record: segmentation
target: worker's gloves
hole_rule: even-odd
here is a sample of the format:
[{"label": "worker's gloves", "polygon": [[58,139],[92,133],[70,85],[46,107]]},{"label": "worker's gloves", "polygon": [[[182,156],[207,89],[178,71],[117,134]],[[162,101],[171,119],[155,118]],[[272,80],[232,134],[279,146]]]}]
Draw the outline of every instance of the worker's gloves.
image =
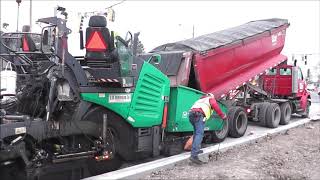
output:
[{"label": "worker's gloves", "polygon": [[221,118],[226,121],[228,119],[226,115],[223,116],[225,117]]}]

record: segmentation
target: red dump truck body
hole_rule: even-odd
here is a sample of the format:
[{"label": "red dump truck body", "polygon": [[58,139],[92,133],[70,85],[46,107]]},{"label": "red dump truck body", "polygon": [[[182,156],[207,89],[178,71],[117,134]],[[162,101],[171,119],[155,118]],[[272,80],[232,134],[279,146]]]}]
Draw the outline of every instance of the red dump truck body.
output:
[{"label": "red dump truck body", "polygon": [[[243,136],[246,130],[248,120],[256,122],[260,125],[272,128],[282,125],[288,124],[292,113],[300,114],[303,117],[308,117],[311,103],[310,96],[301,84],[305,81],[301,78],[299,80],[298,67],[289,66],[292,72],[290,75],[280,74],[277,76],[268,77],[264,75],[275,67],[282,71],[280,68],[289,67],[286,64],[287,57],[281,54],[285,41],[286,30],[289,25],[288,21],[283,19],[267,19],[265,20],[252,21],[236,27],[186,40],[162,45],[154,49],[151,53],[161,54],[161,62],[158,68],[169,77],[171,87],[181,86],[187,86],[208,93],[213,93],[219,101],[224,103],[228,108],[229,135],[233,137],[239,137]],[[275,81],[271,78],[281,78],[281,80]]]},{"label": "red dump truck body", "polygon": [[240,26],[186,40],[160,46],[154,49],[154,52],[159,51],[189,50],[193,52],[193,65],[198,89],[204,92],[211,92],[217,97],[222,97],[227,94],[230,90],[233,90],[250,80],[257,75],[261,75],[266,70],[279,64],[287,59],[287,57],[280,54],[285,42],[286,29],[289,25],[288,21],[283,19],[269,19],[265,20],[253,21]]}]

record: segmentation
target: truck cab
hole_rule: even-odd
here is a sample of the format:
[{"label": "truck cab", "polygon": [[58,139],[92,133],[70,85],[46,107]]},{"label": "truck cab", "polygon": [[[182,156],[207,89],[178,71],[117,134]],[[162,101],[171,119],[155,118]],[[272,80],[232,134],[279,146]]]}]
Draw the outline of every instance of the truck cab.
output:
[{"label": "truck cab", "polygon": [[304,78],[300,67],[285,64],[281,64],[267,71],[262,77],[263,89],[270,94],[275,98],[283,98],[294,99],[298,102],[293,104],[297,111],[306,111],[309,105],[308,101],[310,98],[310,94],[307,89],[307,84]]}]

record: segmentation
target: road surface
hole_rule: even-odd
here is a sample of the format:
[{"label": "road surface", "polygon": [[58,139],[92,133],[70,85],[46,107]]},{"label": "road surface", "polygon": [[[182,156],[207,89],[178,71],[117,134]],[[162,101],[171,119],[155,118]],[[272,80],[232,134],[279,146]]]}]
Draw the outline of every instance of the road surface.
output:
[{"label": "road surface", "polygon": [[[284,133],[274,136],[268,136],[252,144],[244,145],[227,150],[227,152],[211,154],[208,164],[200,166],[191,165],[188,161],[177,165],[173,168],[169,169],[163,169],[151,173],[140,179],[312,179],[316,180],[320,179],[320,121],[313,121],[297,128],[291,129]],[[318,94],[312,93],[312,103],[310,116],[320,115],[320,100]],[[266,128],[254,126],[249,126],[247,133],[260,133]],[[293,121],[297,121],[300,118],[293,118]],[[232,141],[232,138],[228,138],[227,141]]]}]

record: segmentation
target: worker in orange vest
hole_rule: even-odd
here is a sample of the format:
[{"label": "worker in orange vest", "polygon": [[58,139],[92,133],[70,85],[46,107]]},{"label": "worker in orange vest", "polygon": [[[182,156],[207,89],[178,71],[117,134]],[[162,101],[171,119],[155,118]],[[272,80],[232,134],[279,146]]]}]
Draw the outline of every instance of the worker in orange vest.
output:
[{"label": "worker in orange vest", "polygon": [[189,120],[192,125],[194,129],[194,132],[192,144],[190,160],[193,163],[200,165],[205,163],[198,158],[198,154],[202,153],[203,152],[201,149],[201,144],[203,137],[205,125],[205,121],[209,119],[213,112],[214,110],[223,120],[227,120],[227,116],[223,113],[214,97],[214,95],[210,93],[208,93],[195,102],[191,108],[189,112]]}]

